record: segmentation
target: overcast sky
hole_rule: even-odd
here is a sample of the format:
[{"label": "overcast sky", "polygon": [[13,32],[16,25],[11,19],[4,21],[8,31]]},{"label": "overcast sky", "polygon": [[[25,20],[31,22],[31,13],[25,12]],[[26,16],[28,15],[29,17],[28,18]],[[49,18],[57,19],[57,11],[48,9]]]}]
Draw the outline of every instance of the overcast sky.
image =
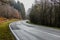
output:
[{"label": "overcast sky", "polygon": [[31,7],[34,2],[34,0],[18,0],[24,4],[26,12],[28,9],[28,8],[32,8]]}]

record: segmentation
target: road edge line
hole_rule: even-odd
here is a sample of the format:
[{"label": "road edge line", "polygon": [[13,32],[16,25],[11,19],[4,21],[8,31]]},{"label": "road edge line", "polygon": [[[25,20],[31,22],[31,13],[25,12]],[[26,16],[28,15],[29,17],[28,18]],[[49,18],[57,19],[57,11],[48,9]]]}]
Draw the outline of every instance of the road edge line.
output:
[{"label": "road edge line", "polygon": [[9,26],[10,30],[14,36],[15,36],[16,40],[20,40],[17,36],[13,31],[11,28],[11,24],[13,23],[10,23]]}]

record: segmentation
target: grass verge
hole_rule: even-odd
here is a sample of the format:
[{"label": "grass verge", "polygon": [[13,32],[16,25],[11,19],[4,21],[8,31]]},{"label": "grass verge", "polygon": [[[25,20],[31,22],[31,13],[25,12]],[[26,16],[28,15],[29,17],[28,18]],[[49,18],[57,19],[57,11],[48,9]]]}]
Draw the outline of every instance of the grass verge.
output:
[{"label": "grass verge", "polygon": [[15,40],[15,39],[9,28],[9,23],[16,21],[16,19],[10,19],[12,20],[8,20],[0,24],[0,40]]}]

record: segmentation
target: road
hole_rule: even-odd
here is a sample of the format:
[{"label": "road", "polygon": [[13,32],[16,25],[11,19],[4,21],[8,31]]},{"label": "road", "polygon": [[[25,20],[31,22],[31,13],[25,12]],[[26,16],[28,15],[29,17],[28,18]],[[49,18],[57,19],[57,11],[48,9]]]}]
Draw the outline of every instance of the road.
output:
[{"label": "road", "polygon": [[18,22],[13,22],[10,26],[12,30],[15,34],[19,40],[60,40],[60,30],[55,29],[47,27],[41,26],[30,24],[25,23],[25,21],[16,21]]}]

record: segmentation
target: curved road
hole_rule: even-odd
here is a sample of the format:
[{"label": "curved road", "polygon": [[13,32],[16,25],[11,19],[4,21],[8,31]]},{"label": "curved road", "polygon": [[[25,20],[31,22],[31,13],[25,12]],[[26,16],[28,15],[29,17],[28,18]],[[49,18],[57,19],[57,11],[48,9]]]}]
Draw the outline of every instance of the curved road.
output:
[{"label": "curved road", "polygon": [[11,23],[11,25],[10,26],[13,32],[14,32],[18,39],[19,40],[60,40],[60,30],[55,29],[42,26],[41,26],[30,24],[25,23],[25,21],[20,21],[16,22]]}]

